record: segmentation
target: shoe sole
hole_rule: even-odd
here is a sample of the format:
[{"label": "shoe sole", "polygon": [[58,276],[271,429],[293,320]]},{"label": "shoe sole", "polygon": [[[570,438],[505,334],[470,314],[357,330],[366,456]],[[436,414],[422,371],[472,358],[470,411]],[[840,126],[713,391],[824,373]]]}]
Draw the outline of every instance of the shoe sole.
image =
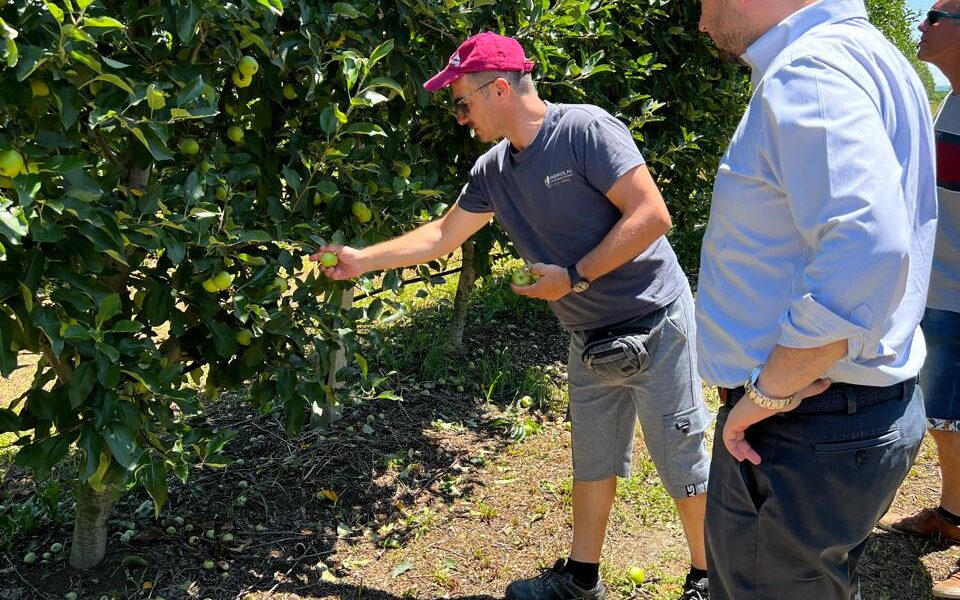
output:
[{"label": "shoe sole", "polygon": [[[960,538],[954,538],[946,537],[940,534],[930,534],[920,533],[912,531],[899,529],[889,525],[877,523],[876,528],[886,532],[918,538],[948,543],[953,545],[960,544]],[[960,595],[956,596],[945,596],[948,598],[960,598]]]}]

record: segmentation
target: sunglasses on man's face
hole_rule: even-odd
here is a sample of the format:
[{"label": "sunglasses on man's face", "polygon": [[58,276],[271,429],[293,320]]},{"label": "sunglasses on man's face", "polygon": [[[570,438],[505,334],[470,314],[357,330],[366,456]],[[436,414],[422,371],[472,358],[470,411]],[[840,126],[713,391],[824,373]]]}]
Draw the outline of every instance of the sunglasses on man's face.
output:
[{"label": "sunglasses on man's face", "polygon": [[930,10],[927,14],[927,20],[931,25],[937,23],[941,19],[956,19],[960,20],[960,13],[956,13],[938,10]]},{"label": "sunglasses on man's face", "polygon": [[469,113],[469,104],[465,102],[467,98],[471,97],[487,87],[496,81],[496,78],[483,84],[467,94],[453,101],[457,115],[461,118],[465,118]]}]

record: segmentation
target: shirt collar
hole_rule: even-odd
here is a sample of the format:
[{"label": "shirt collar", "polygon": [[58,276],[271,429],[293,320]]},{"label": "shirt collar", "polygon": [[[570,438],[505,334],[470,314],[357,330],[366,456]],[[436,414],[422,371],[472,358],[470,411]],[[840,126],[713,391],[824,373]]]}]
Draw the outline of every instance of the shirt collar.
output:
[{"label": "shirt collar", "polygon": [[809,31],[818,26],[837,22],[856,17],[868,17],[862,0],[820,0],[792,14],[765,33],[747,48],[746,52],[740,57],[751,67],[753,84],[756,86],[766,71],[781,52]]}]

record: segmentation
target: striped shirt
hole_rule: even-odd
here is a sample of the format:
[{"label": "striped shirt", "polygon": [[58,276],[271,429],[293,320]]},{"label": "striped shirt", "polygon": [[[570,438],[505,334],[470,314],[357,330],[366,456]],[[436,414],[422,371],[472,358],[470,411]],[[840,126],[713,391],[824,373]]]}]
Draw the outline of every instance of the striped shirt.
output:
[{"label": "striped shirt", "polygon": [[949,95],[942,105],[935,122],[936,134],[937,173],[939,212],[937,236],[927,305],[936,309],[960,312],[960,95]]},{"label": "striped shirt", "polygon": [[756,365],[765,362],[775,346],[814,348],[847,339],[849,353],[823,375],[835,381],[878,386],[893,384],[917,375],[926,355],[919,324],[925,306],[936,225],[936,203],[933,130],[926,93],[908,61],[868,21],[862,0],[821,0],[792,14],[755,41],[742,57],[753,69],[754,94],[720,165],[702,251],[697,311],[699,370],[707,382],[726,387],[741,386]]}]

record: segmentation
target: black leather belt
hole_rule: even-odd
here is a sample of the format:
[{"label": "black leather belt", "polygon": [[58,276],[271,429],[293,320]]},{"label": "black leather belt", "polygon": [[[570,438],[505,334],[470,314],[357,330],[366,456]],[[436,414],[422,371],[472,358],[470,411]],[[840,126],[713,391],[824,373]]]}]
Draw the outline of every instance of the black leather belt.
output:
[{"label": "black leather belt", "polygon": [[[881,387],[844,383],[835,383],[823,393],[806,398],[791,412],[800,413],[819,413],[834,412],[852,414],[870,406],[894,400],[909,400],[912,396],[918,379],[914,378],[897,384]],[[721,403],[732,407],[745,395],[743,386],[736,388],[718,388]]]}]

